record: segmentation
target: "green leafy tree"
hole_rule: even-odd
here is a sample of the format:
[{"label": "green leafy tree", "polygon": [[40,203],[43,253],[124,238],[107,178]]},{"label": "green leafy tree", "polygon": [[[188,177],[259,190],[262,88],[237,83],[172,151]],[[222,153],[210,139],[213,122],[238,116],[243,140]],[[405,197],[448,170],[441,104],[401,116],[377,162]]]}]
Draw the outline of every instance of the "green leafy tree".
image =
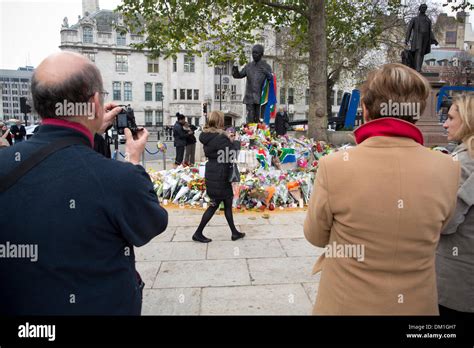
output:
[{"label": "green leafy tree", "polygon": [[237,61],[241,64],[245,64],[248,56],[245,50],[247,46],[260,41],[265,26],[269,26],[278,32],[284,29],[290,38],[289,46],[302,60],[307,62],[307,74],[309,89],[308,136],[319,139],[326,139],[328,88],[332,88],[344,69],[354,69],[367,51],[377,45],[377,40],[384,31],[385,15],[390,14],[395,15],[400,6],[400,0],[223,0],[124,0],[117,10],[123,14],[126,24],[134,31],[142,32],[146,35],[144,43],[135,46],[139,49],[149,48],[155,55],[166,57],[173,56],[182,50],[197,55],[207,54],[210,62],[216,64],[227,61]]},{"label": "green leafy tree", "polygon": [[474,9],[474,2],[471,0],[445,0],[443,4],[443,7],[450,6],[453,11],[473,11]]}]

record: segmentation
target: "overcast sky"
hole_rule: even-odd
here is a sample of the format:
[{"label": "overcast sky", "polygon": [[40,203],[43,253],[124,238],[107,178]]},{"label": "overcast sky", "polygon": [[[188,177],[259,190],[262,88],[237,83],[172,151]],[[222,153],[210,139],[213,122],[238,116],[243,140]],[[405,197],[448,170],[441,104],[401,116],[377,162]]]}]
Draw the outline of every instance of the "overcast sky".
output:
[{"label": "overcast sky", "polygon": [[[35,67],[48,55],[59,50],[61,25],[64,17],[68,17],[69,25],[77,23],[78,14],[82,16],[82,0],[0,0],[0,42],[1,46],[0,69],[16,69],[20,66],[31,65]],[[100,9],[113,9],[120,4],[121,0],[99,0]]]},{"label": "overcast sky", "polygon": [[[60,37],[60,30],[64,17],[68,17],[69,25],[77,23],[77,17],[82,14],[82,0],[0,0],[0,46],[1,50],[0,69],[16,69],[20,66],[31,65],[35,67],[49,54],[59,51]],[[122,0],[99,0],[100,9],[114,9]],[[470,22],[474,21],[472,17]]]}]

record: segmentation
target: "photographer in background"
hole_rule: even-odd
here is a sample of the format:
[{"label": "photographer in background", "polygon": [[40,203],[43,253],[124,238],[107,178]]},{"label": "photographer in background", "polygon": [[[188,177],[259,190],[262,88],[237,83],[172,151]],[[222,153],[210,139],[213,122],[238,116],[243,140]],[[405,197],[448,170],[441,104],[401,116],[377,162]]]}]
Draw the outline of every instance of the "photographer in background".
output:
[{"label": "photographer in background", "polygon": [[183,128],[185,123],[186,123],[185,116],[179,113],[176,113],[177,120],[173,128],[174,145],[176,149],[175,168],[182,164],[184,159],[185,149],[187,145],[187,141],[189,133]]},{"label": "photographer in background", "polygon": [[[134,139],[129,129],[125,129],[127,158],[130,163],[109,160],[93,150],[93,138],[95,133],[109,125],[121,109],[111,104],[104,105],[102,79],[98,68],[82,55],[70,52],[60,52],[45,59],[34,72],[31,85],[34,107],[42,119],[40,130],[28,141],[0,151],[0,211],[7,217],[0,230],[0,244],[14,246],[25,245],[38,248],[36,257],[24,258],[5,258],[0,260],[0,281],[2,288],[0,299],[0,315],[141,315],[143,283],[135,268],[134,246],[142,246],[166,229],[169,215],[159,204],[148,174],[139,164],[148,136],[147,130],[140,130]],[[65,102],[80,106],[87,102],[91,110],[85,115],[74,115],[58,112],[60,104]]]}]

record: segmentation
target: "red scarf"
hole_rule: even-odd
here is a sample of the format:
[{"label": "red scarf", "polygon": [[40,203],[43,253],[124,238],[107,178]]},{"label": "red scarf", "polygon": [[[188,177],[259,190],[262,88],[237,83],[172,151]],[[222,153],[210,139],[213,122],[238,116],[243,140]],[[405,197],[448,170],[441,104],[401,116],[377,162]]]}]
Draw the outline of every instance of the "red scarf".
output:
[{"label": "red scarf", "polygon": [[42,125],[50,125],[68,128],[79,132],[86,136],[89,140],[91,144],[91,147],[94,147],[94,138],[91,132],[83,125],[82,124],[61,119],[54,118],[46,118],[42,120]]},{"label": "red scarf", "polygon": [[358,128],[354,132],[356,143],[359,144],[370,137],[379,136],[389,136],[410,138],[422,145],[424,144],[423,136],[420,130],[413,124],[400,119],[389,117],[383,117],[368,122]]}]

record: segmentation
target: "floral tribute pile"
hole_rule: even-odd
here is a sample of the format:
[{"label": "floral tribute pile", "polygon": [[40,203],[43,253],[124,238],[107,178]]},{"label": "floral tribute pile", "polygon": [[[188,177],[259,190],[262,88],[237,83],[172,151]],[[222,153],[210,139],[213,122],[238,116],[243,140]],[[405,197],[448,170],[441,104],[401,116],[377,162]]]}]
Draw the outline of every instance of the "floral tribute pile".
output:
[{"label": "floral tribute pile", "polygon": [[[241,146],[237,162],[241,176],[239,183],[234,183],[234,207],[238,209],[256,210],[294,208],[303,208],[309,201],[318,164],[320,158],[333,152],[342,150],[350,146],[346,145],[339,148],[332,147],[322,141],[314,141],[303,136],[296,138],[285,136],[278,137],[271,133],[269,128],[263,124],[251,124],[238,132]],[[154,184],[154,188],[161,202],[165,204],[172,203],[182,206],[201,207],[206,207],[210,199],[206,193],[206,187],[204,178],[205,168],[205,163],[198,163],[191,167],[187,166],[159,172],[149,171],[150,176]]]}]

